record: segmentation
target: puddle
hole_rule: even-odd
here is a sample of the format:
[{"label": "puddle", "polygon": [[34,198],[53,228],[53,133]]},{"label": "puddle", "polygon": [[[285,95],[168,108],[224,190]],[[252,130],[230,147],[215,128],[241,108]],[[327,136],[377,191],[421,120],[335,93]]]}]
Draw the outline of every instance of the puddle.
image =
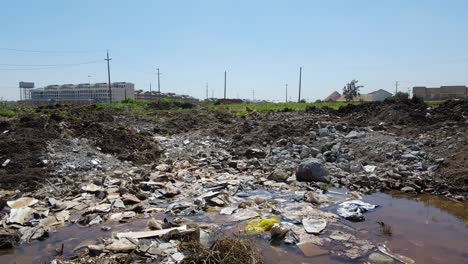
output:
[{"label": "puddle", "polygon": [[[365,213],[365,222],[354,223],[344,220],[340,221],[344,224],[360,231],[362,238],[367,239],[377,245],[385,243],[392,252],[412,258],[418,263],[468,263],[468,228],[465,223],[468,219],[468,204],[432,196],[420,196],[416,198],[398,196],[392,196],[388,194],[377,193],[364,196],[363,200],[370,203],[379,205],[378,209]],[[56,249],[60,249],[63,243],[65,256],[70,257],[74,255],[73,249],[81,243],[85,241],[97,243],[103,238],[111,237],[112,232],[128,230],[141,230],[146,227],[147,219],[136,219],[130,222],[122,224],[116,224],[106,223],[102,225],[90,227],[81,227],[77,225],[70,225],[50,234],[49,238],[44,241],[35,241],[31,243],[22,245],[14,250],[6,251],[0,251],[0,263],[46,263],[53,259]],[[253,235],[257,245],[262,250],[266,263],[279,263],[283,264],[304,263],[362,263],[363,259],[352,261],[345,259],[334,257],[329,254],[316,257],[306,257],[294,246],[283,245],[272,247],[268,241],[269,235]],[[187,217],[194,221],[215,222],[227,229],[226,234],[235,234],[242,230],[245,223],[226,223],[224,217],[215,212],[210,212],[201,216]],[[392,227],[392,233],[390,237],[382,233],[378,220]],[[333,190],[330,194],[337,200],[341,200],[346,190]],[[101,226],[112,226],[112,231],[101,230]],[[273,194],[272,198],[279,197]]]}]

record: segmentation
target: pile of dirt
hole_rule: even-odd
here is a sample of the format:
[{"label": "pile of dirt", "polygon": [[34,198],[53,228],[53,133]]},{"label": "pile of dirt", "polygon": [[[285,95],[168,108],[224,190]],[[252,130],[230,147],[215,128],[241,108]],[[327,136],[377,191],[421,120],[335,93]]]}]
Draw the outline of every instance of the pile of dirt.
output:
[{"label": "pile of dirt", "polygon": [[412,126],[423,125],[431,123],[431,119],[426,116],[426,110],[428,107],[423,101],[417,98],[410,99],[388,99],[381,102],[367,102],[360,104],[349,104],[340,108],[336,112],[337,115],[348,118],[352,125],[377,125],[382,122],[391,125],[407,125]]},{"label": "pile of dirt", "polygon": [[0,186],[4,189],[11,189],[18,188],[24,191],[28,191],[33,189],[40,183],[44,183],[44,178],[48,177],[49,171],[46,167],[46,164],[41,160],[42,154],[47,145],[48,140],[58,137],[59,134],[56,126],[48,122],[47,119],[39,117],[24,117],[19,120],[11,121],[4,121],[0,123]]},{"label": "pile of dirt", "polygon": [[153,102],[148,105],[148,109],[164,110],[179,109],[191,109],[195,107],[197,105],[190,103],[186,102],[172,101],[167,101],[163,100],[161,101]]},{"label": "pile of dirt", "polygon": [[433,112],[434,112],[435,118],[436,118],[441,121],[450,120],[460,122],[466,122],[468,119],[468,100],[448,100],[439,105],[439,107],[435,108]]},{"label": "pile of dirt", "polygon": [[182,112],[167,112],[158,114],[154,123],[154,132],[160,134],[176,134],[190,132],[205,129],[217,129],[224,130],[226,125],[233,124],[237,121],[239,117],[230,113],[230,112],[223,110],[197,110]]},{"label": "pile of dirt", "polygon": [[82,123],[72,124],[76,137],[86,138],[90,140],[105,153],[113,154],[119,159],[124,161],[128,160],[138,164],[142,164],[154,162],[159,159],[161,152],[159,145],[152,139],[152,135],[147,133],[140,133],[127,127],[120,126],[113,123],[97,122],[87,121]]}]

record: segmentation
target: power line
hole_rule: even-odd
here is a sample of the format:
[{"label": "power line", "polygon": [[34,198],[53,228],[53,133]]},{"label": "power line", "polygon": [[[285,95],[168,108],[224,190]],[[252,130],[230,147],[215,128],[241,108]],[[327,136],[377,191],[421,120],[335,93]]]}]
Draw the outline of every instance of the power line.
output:
[{"label": "power line", "polygon": [[18,52],[39,53],[96,53],[104,51],[102,50],[64,50],[60,51],[56,50],[33,50],[23,49],[5,48],[1,48],[0,46],[0,50]]},{"label": "power line", "polygon": [[75,63],[59,64],[0,64],[2,66],[7,66],[24,67],[52,67],[69,66],[80,65],[84,64],[88,64],[98,62],[100,61],[96,60],[95,61],[91,61]]},{"label": "power line", "polygon": [[[0,68],[0,71],[17,71],[36,70],[41,70],[52,69],[65,68],[75,66],[91,64],[98,63],[102,61],[89,61],[87,62],[86,62],[70,64],[52,65],[44,67],[27,68]],[[0,65],[7,66],[7,64],[0,64]],[[17,66],[19,67],[19,65],[8,65],[11,66]],[[26,66],[28,65],[23,65]],[[32,66],[34,65],[29,65]]]}]

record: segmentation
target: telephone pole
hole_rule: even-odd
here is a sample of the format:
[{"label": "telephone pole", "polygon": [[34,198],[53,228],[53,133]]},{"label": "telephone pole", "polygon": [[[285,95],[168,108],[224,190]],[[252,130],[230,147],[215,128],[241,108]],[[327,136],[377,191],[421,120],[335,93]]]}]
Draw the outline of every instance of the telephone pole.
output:
[{"label": "telephone pole", "polygon": [[108,87],[109,99],[109,103],[113,102],[112,101],[112,96],[111,85],[110,68],[110,60],[112,60],[113,59],[109,58],[109,53],[107,49],[107,58],[105,59],[107,62],[108,78]]},{"label": "telephone pole", "polygon": [[224,74],[224,99],[226,99],[226,83],[227,75],[227,71],[225,71]]},{"label": "telephone pole", "polygon": [[285,97],[286,101],[285,99],[286,104],[288,101],[288,84],[285,84],[285,89],[286,87],[285,91],[286,89],[286,99]]},{"label": "telephone pole", "polygon": [[299,89],[298,104],[301,100],[301,90],[302,74],[302,67],[300,67],[299,83]]},{"label": "telephone pole", "polygon": [[160,88],[160,77],[161,73],[160,75],[160,70],[161,69],[157,68],[158,83],[158,93],[160,94],[161,93]]}]

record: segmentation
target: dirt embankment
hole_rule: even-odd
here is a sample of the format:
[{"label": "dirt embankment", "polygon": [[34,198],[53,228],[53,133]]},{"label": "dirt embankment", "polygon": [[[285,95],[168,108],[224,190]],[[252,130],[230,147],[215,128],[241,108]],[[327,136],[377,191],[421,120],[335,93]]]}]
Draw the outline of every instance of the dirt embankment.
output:
[{"label": "dirt embankment", "polygon": [[105,153],[111,154],[124,161],[131,161],[138,164],[154,162],[158,160],[161,152],[158,144],[153,139],[151,134],[138,131],[115,122],[114,117],[120,113],[116,111],[99,109],[92,107],[48,107],[38,108],[36,113],[22,118],[0,122],[0,186],[4,189],[20,189],[24,191],[33,190],[39,184],[46,184],[50,173],[50,164],[43,158],[49,142],[59,138],[86,138]]}]

